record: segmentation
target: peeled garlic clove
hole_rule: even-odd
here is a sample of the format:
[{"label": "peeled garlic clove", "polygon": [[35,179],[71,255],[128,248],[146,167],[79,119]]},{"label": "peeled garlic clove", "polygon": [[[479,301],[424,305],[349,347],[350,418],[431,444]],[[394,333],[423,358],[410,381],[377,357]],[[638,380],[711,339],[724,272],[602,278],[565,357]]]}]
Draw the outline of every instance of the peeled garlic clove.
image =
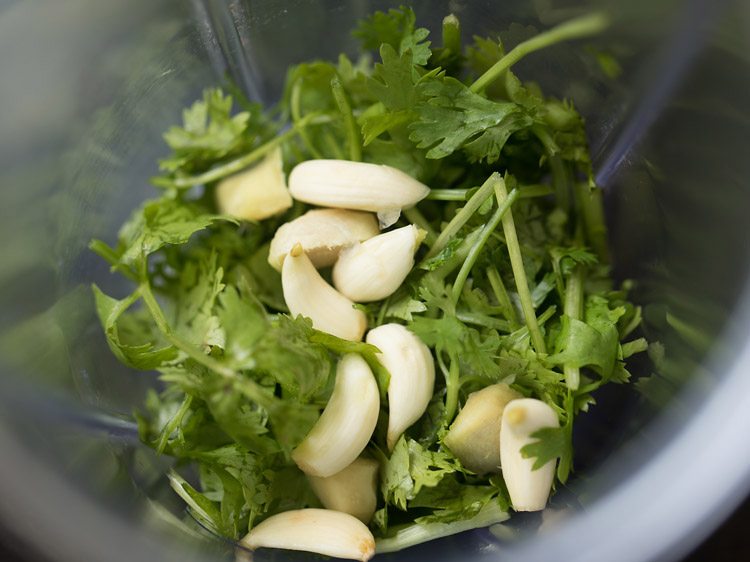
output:
[{"label": "peeled garlic clove", "polygon": [[343,250],[333,269],[333,283],[337,290],[355,302],[369,302],[384,299],[396,291],[414,266],[414,254],[424,235],[416,226],[410,225],[377,236]]},{"label": "peeled garlic clove", "polygon": [[502,415],[505,407],[510,401],[522,398],[521,394],[502,382],[484,388],[470,394],[464,406],[455,419],[443,441],[446,446],[458,457],[464,467],[479,474],[491,472],[498,472],[501,465],[500,450],[500,431]]},{"label": "peeled garlic clove", "polygon": [[345,513],[322,509],[301,509],[284,512],[270,517],[253,528],[239,543],[252,550],[262,547],[312,552],[338,558],[357,560],[365,562],[374,556],[375,544],[374,537],[367,527],[356,518]]},{"label": "peeled garlic clove", "polygon": [[272,267],[280,271],[285,257],[297,242],[301,243],[306,253],[316,268],[326,267],[334,264],[342,249],[376,236],[379,232],[377,220],[369,213],[339,209],[318,209],[312,210],[281,226],[276,232],[270,246],[268,261]]},{"label": "peeled garlic clove", "polygon": [[320,159],[302,162],[293,169],[289,178],[290,191],[294,199],[313,204],[323,206],[377,212],[387,227],[398,219],[398,214],[402,209],[411,207],[428,195],[429,188],[402,171],[385,165],[339,160]]},{"label": "peeled garlic clove", "polygon": [[292,316],[300,315],[311,318],[314,328],[347,340],[360,341],[365,331],[367,322],[366,315],[360,310],[354,308],[354,303],[331,287],[320,275],[299,244],[295,244],[283,263],[282,272],[282,286],[284,298]]},{"label": "peeled garlic clove", "polygon": [[324,411],[310,432],[292,453],[292,458],[302,471],[309,475],[324,477],[332,476],[347,467],[358,457],[369,441],[377,421],[379,410],[379,391],[373,374],[365,360],[357,354],[348,354],[341,358],[338,364],[333,392]]},{"label": "peeled garlic clove", "polygon": [[317,497],[326,508],[350,514],[365,523],[369,522],[376,510],[377,498],[377,475],[379,467],[379,463],[373,459],[359,457],[343,470],[328,477],[307,476],[312,488]]},{"label": "peeled garlic clove", "polygon": [[522,457],[521,452],[522,447],[536,440],[530,435],[543,428],[560,426],[557,415],[549,405],[537,399],[524,398],[510,401],[505,407],[502,418],[500,432],[500,452],[503,477],[509,492],[514,511],[538,511],[545,508],[552,485],[556,462],[552,460],[536,470],[531,470],[536,459]]},{"label": "peeled garlic clove", "polygon": [[293,202],[285,182],[281,150],[276,149],[250,169],[231,176],[221,181],[216,188],[217,205],[220,213],[247,220],[261,220],[278,214],[290,208]]},{"label": "peeled garlic clove", "polygon": [[387,433],[387,445],[391,451],[396,442],[405,430],[421,417],[428,405],[433,393],[435,375],[434,362],[429,349],[419,338],[403,326],[398,324],[384,324],[370,331],[365,340],[379,349],[378,359],[391,375],[388,388],[389,414]]}]

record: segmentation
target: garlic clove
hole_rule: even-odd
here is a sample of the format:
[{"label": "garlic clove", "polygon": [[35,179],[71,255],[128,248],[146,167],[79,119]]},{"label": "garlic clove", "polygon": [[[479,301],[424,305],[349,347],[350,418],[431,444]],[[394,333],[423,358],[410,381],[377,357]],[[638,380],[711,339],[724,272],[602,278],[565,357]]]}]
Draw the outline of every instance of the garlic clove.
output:
[{"label": "garlic clove", "polygon": [[342,470],[328,477],[321,477],[308,475],[308,479],[315,494],[326,508],[350,514],[366,524],[370,521],[376,509],[377,499],[377,476],[379,468],[379,463],[373,459],[360,457],[356,459],[348,466]]},{"label": "garlic clove", "polygon": [[280,149],[275,149],[253,167],[224,179],[217,185],[216,192],[217,205],[221,213],[245,220],[261,220],[278,214],[290,208],[293,202],[286,185],[283,170],[282,154]]},{"label": "garlic clove", "polygon": [[301,247],[297,242],[284,261],[282,269],[282,286],[284,298],[292,316],[300,315],[311,318],[314,328],[347,340],[360,341],[365,331],[367,322],[366,315],[360,310],[354,308],[354,303],[331,287],[320,275]]},{"label": "garlic clove", "polygon": [[394,223],[402,209],[411,207],[427,196],[429,188],[402,171],[386,165],[340,160],[319,159],[302,162],[293,169],[289,178],[290,191],[294,199],[308,203],[323,206],[377,212],[387,226]]},{"label": "garlic clove", "polygon": [[379,349],[378,359],[391,375],[388,388],[389,414],[387,433],[387,445],[391,451],[396,442],[405,430],[421,417],[428,405],[433,393],[435,376],[434,363],[430,350],[418,337],[400,324],[384,324],[370,331],[365,340]]},{"label": "garlic clove", "polygon": [[522,398],[521,394],[502,382],[484,388],[470,394],[464,406],[456,417],[443,441],[446,446],[458,457],[464,467],[479,474],[498,472],[501,465],[500,450],[500,431],[502,415],[505,407],[510,401]]},{"label": "garlic clove", "polygon": [[423,238],[423,233],[413,224],[374,237],[343,250],[333,269],[333,283],[337,290],[355,302],[370,302],[386,298],[396,291],[414,266],[414,255]]},{"label": "garlic clove", "polygon": [[535,440],[530,435],[543,428],[560,426],[557,415],[549,405],[536,399],[525,398],[509,401],[503,412],[500,431],[500,453],[503,477],[509,492],[514,511],[538,511],[545,508],[552,485],[556,463],[553,459],[537,470],[531,470],[536,459],[522,457],[521,448]]},{"label": "garlic clove", "polygon": [[365,562],[374,556],[375,542],[372,533],[360,520],[348,514],[330,510],[310,508],[283,512],[268,518],[253,528],[239,543],[252,550],[262,547],[311,552],[333,557]]},{"label": "garlic clove", "polygon": [[268,261],[272,267],[280,271],[285,257],[297,241],[301,243],[306,253],[316,268],[326,267],[334,264],[342,249],[376,236],[379,232],[377,220],[369,213],[339,209],[316,209],[309,211],[297,218],[281,226],[276,232],[270,246]]},{"label": "garlic clove", "polygon": [[347,467],[358,457],[369,441],[376,425],[380,407],[378,387],[372,372],[364,359],[356,354],[348,354],[341,358],[337,367],[336,378],[333,392],[321,416],[308,434],[292,453],[292,458],[302,471],[309,475],[324,477],[332,476]]}]

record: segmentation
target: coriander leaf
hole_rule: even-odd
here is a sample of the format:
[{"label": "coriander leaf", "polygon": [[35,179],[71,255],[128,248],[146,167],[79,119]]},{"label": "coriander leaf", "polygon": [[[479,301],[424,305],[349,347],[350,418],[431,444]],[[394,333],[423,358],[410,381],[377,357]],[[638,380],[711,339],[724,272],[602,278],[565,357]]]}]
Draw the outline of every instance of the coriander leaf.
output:
[{"label": "coriander leaf", "polygon": [[421,28],[415,29],[416,17],[412,9],[403,6],[398,9],[391,9],[387,12],[378,11],[370,16],[359,21],[358,25],[353,35],[360,40],[363,49],[372,50],[378,50],[383,44],[387,45],[397,52],[402,53],[408,50],[412,52],[415,64],[425,65],[429,59],[431,54],[429,47],[430,43],[426,39],[429,33],[427,29]]},{"label": "coriander leaf", "polygon": [[172,345],[165,345],[157,349],[154,341],[145,341],[141,343],[130,343],[126,344],[121,341],[119,332],[118,321],[121,317],[141,296],[138,291],[121,300],[115,299],[103,293],[97,286],[93,284],[92,289],[94,293],[97,314],[106,336],[108,345],[115,356],[124,364],[139,370],[152,370],[177,357],[178,352]]},{"label": "coriander leaf", "polygon": [[[246,110],[232,115],[233,100],[231,96],[223,94],[220,88],[204,90],[202,100],[196,102],[183,112],[183,125],[170,128],[164,135],[164,139],[173,151],[170,157],[160,160],[159,165],[161,170],[174,174],[196,174],[207,170],[218,161],[249,151],[257,141],[269,138],[274,132],[274,128],[268,120],[264,118],[261,106],[257,104],[247,104]],[[169,184],[168,177],[164,183]]]},{"label": "coriander leaf", "polygon": [[[573,431],[573,424],[577,398],[572,393],[568,392],[563,399],[563,414],[566,422],[560,427],[541,428],[530,436],[536,440],[522,447],[521,454],[526,458],[536,458],[532,470],[536,470],[550,462],[559,459],[556,473],[559,481],[565,483],[572,469],[573,451],[572,435]],[[557,404],[550,404],[558,410]],[[584,396],[584,400],[588,401],[589,398]]]},{"label": "coriander leaf", "polygon": [[458,470],[458,464],[453,456],[445,452],[428,450],[415,441],[402,436],[396,444],[390,457],[381,468],[381,490],[387,502],[401,510],[406,510],[408,501],[414,499],[421,489],[436,486],[445,476]]},{"label": "coriander leaf", "polygon": [[408,444],[403,436],[396,444],[390,456],[385,463],[381,465],[380,478],[380,489],[387,504],[393,505],[404,512],[407,508],[407,500],[413,499],[414,482],[410,473],[409,455]]},{"label": "coriander leaf", "polygon": [[[418,98],[418,93],[415,85],[420,77],[414,65],[412,53],[408,51],[400,54],[389,45],[385,43],[380,49],[381,58],[382,62],[375,65],[372,77],[368,81],[368,86],[373,96],[381,102],[385,108],[392,111],[411,110]],[[384,115],[391,120],[389,113],[375,115],[370,119],[382,120]],[[366,124],[363,128],[363,133],[366,138],[365,128],[375,126]]]},{"label": "coriander leaf", "polygon": [[461,246],[464,240],[462,237],[453,237],[438,254],[432,257],[424,260],[419,264],[419,268],[429,272],[437,270],[453,257]]},{"label": "coriander leaf", "polygon": [[280,447],[269,434],[267,412],[238,392],[228,392],[229,386],[215,378],[215,385],[211,387],[205,387],[203,393],[206,405],[219,427],[237,443],[248,451],[257,455],[267,455],[276,453],[280,451]]},{"label": "coriander leaf", "polygon": [[536,459],[533,465],[533,470],[537,470],[550,462],[562,457],[569,445],[565,429],[561,427],[541,428],[530,436],[536,440],[526,445],[521,449],[521,453],[524,458],[534,458]]},{"label": "coriander leaf", "polygon": [[464,149],[470,161],[475,162],[485,161],[488,163],[492,163],[498,160],[504,147],[510,136],[516,132],[529,127],[533,124],[533,120],[528,115],[518,112],[508,114],[497,125],[486,130],[475,139],[465,144]]},{"label": "coriander leaf", "polygon": [[[245,528],[252,526],[255,519],[265,513],[275,496],[271,491],[271,482],[267,464],[259,457],[237,445],[233,444],[213,450],[195,454],[193,458],[197,459],[204,470],[210,470],[219,477],[221,486],[221,507],[224,520],[234,525],[239,520],[246,519]],[[246,529],[239,529],[235,538]]]},{"label": "coriander leaf", "polygon": [[325,393],[333,373],[333,363],[326,347],[311,340],[315,333],[310,320],[299,316],[293,319],[286,315],[277,315],[270,323],[260,339],[254,344],[251,355],[255,363],[254,370],[270,377],[280,384],[286,398],[306,401],[316,396],[320,398]]},{"label": "coriander leaf", "polygon": [[407,321],[413,321],[413,314],[418,313],[425,312],[427,308],[424,303],[411,297],[410,295],[406,294],[403,297],[388,304],[385,314],[386,318],[396,318]]},{"label": "coriander leaf", "polygon": [[187,341],[202,348],[214,346],[225,347],[225,334],[220,325],[220,319],[213,313],[217,297],[224,289],[222,268],[217,266],[217,253],[211,252],[207,257],[195,261],[191,260],[183,262],[173,295],[174,301],[173,318],[170,323],[177,334]]},{"label": "coriander leaf", "polygon": [[460,467],[457,460],[450,453],[442,451],[432,451],[423,447],[417,442],[411,439],[407,439],[407,445],[409,454],[410,474],[414,484],[412,493],[415,497],[424,487],[435,487],[446,475],[457,471]]},{"label": "coriander leaf", "polygon": [[426,99],[417,105],[417,120],[410,125],[410,139],[417,143],[418,148],[428,148],[427,157],[436,159],[444,157],[465,146],[472,159],[492,162],[497,160],[507,138],[514,132],[530,125],[532,121],[524,115],[520,106],[510,102],[495,102],[474,93],[456,79],[444,76],[442,79],[430,79],[420,83],[418,91]]},{"label": "coriander leaf", "polygon": [[256,344],[267,332],[269,324],[265,311],[249,289],[246,283],[241,283],[236,286],[230,286],[224,289],[218,297],[219,307],[217,311],[217,316],[225,337],[225,351],[232,359],[234,366],[239,369],[256,367],[256,361],[253,355]]},{"label": "coriander leaf", "polygon": [[225,531],[220,510],[216,503],[210,500],[203,494],[199,492],[173,470],[168,473],[170,485],[177,495],[185,501],[192,513],[198,520],[209,528],[218,533]]},{"label": "coriander leaf", "polygon": [[619,345],[619,334],[617,330],[617,322],[625,311],[622,306],[610,311],[607,299],[594,295],[586,299],[585,314],[585,322],[563,315],[563,329],[559,337],[557,346],[558,352],[548,357],[549,363],[555,365],[565,364],[578,368],[591,365],[606,381],[611,377],[615,368]]},{"label": "coriander leaf", "polygon": [[446,315],[441,318],[434,318],[416,317],[409,325],[409,329],[417,335],[427,345],[445,353],[459,362],[462,376],[477,376],[496,381],[501,374],[497,365],[494,360],[500,345],[500,338],[494,330],[487,330],[482,333],[475,329],[468,326],[456,317],[451,315]]},{"label": "coriander leaf", "polygon": [[151,254],[168,245],[184,244],[196,233],[219,221],[237,222],[232,218],[208,213],[197,204],[183,201],[169,197],[164,197],[144,204],[121,229],[116,250],[120,263],[134,267]]}]

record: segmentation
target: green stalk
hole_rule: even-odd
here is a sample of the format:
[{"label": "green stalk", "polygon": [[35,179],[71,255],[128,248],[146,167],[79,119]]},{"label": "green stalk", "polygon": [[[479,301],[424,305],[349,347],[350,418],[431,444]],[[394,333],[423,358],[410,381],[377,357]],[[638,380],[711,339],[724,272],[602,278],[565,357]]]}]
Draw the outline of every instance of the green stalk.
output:
[{"label": "green stalk", "polygon": [[183,352],[198,363],[226,378],[235,378],[236,374],[234,371],[216,359],[208,355],[190,343],[185,341],[173,332],[161,308],[155,298],[147,279],[142,281],[139,288],[145,304],[158,328],[162,333],[167,341],[175,347]]},{"label": "green stalk", "polygon": [[456,318],[467,324],[471,324],[497,330],[506,332],[510,331],[508,322],[497,318],[492,317],[482,313],[465,311],[456,311]]},{"label": "green stalk", "polygon": [[503,314],[509,322],[511,331],[518,329],[520,325],[515,309],[510,299],[501,277],[496,268],[493,266],[486,269],[486,274],[494,294],[499,304],[503,311]]},{"label": "green stalk", "polygon": [[210,183],[243,170],[253,163],[265,156],[288,139],[302,132],[309,125],[320,124],[330,121],[326,117],[316,113],[310,113],[297,122],[290,128],[247,154],[232,160],[196,176],[178,178],[173,182],[176,187],[181,188]]},{"label": "green stalk", "polygon": [[[502,219],[503,228],[507,245],[512,269],[526,324],[529,330],[531,341],[537,353],[544,354],[546,350],[544,339],[538,324],[524,267],[522,255],[512,214],[512,210],[509,210]],[[500,205],[508,198],[507,190],[503,179],[494,184],[495,193]]]},{"label": "green stalk", "polygon": [[601,263],[609,263],[609,249],[607,241],[607,230],[604,215],[602,193],[598,187],[591,188],[587,183],[577,183],[575,187],[580,210],[583,220],[587,241],[590,246],[595,252]]},{"label": "green stalk", "polygon": [[[471,248],[467,257],[458,273],[455,281],[453,285],[451,296],[454,303],[458,302],[465,283],[483,248],[489,239],[491,235],[498,226],[505,215],[518,197],[518,191],[514,188],[501,203],[499,199],[498,208],[483,228],[479,238]],[[499,174],[492,174],[496,181],[503,180]]]},{"label": "green stalk", "polygon": [[344,122],[344,127],[346,134],[349,151],[349,159],[353,161],[361,161],[362,157],[362,145],[359,128],[356,124],[348,98],[342,84],[338,77],[334,77],[331,81],[331,88],[333,96],[338,108],[342,115]]},{"label": "green stalk", "polygon": [[458,358],[451,356],[450,359],[450,363],[446,385],[445,419],[446,422],[450,422],[455,416],[458,404],[458,396],[460,388],[459,380],[460,368]]},{"label": "green stalk", "polygon": [[493,176],[490,176],[477,191],[457,213],[440,234],[428,253],[426,259],[433,257],[439,253],[466,223],[489,197],[491,197],[493,190]]},{"label": "green stalk", "polygon": [[559,148],[547,129],[541,126],[533,126],[532,131],[542,143],[546,151],[549,159],[549,164],[552,174],[552,181],[557,200],[557,204],[568,214],[571,209],[571,188],[572,178],[562,159],[558,154]]},{"label": "green stalk", "polygon": [[477,514],[470,518],[447,523],[438,522],[430,523],[414,523],[401,527],[397,527],[393,536],[376,540],[376,553],[381,554],[399,551],[403,549],[433,540],[478,528],[484,528],[507,520],[509,516],[500,506],[497,501],[491,501],[481,508]]},{"label": "green stalk", "polygon": [[462,264],[468,255],[469,251],[481,234],[482,227],[478,227],[470,232],[462,242],[453,255],[446,259],[444,263],[438,268],[426,274],[434,276],[442,281],[458,267]]},{"label": "green stalk", "polygon": [[[431,189],[426,199],[428,200],[447,201],[465,201],[470,189]],[[528,185],[518,185],[519,199],[523,199],[547,196],[552,194],[553,190],[548,185],[542,184],[532,184]]]},{"label": "green stalk", "polygon": [[[565,293],[564,314],[570,318],[576,320],[580,320],[582,315],[583,303],[583,268],[579,265],[574,270],[569,278]],[[563,370],[568,388],[572,390],[577,390],[580,385],[580,368],[569,365],[564,365]]]},{"label": "green stalk", "polygon": [[184,417],[189,410],[193,399],[192,395],[186,394],[186,395],[180,407],[176,413],[165,426],[162,431],[157,444],[156,450],[158,454],[163,454],[170,436],[181,424]]},{"label": "green stalk", "polygon": [[427,195],[426,199],[430,200],[449,201],[465,201],[467,193],[471,190],[467,189],[431,189],[429,194]]},{"label": "green stalk", "polygon": [[459,19],[453,14],[450,14],[442,20],[442,42],[443,48],[457,54],[460,54],[462,50],[461,31]]},{"label": "green stalk", "polygon": [[[300,102],[301,90],[301,81],[297,80],[292,88],[290,103],[290,111],[293,123],[296,124],[302,119],[301,100]],[[318,159],[322,159],[323,155],[319,152],[312,142],[305,130],[300,131],[300,137],[314,158]]]},{"label": "green stalk", "polygon": [[402,210],[403,215],[407,220],[426,232],[425,238],[425,242],[428,246],[436,241],[437,235],[435,231],[429,222],[418,209],[417,206]]},{"label": "green stalk", "polygon": [[527,55],[560,42],[590,36],[599,33],[608,27],[609,19],[605,14],[596,12],[568,21],[519,44],[494,64],[470,86],[470,90],[475,93],[483,91],[488,85],[500,77],[507,69]]}]

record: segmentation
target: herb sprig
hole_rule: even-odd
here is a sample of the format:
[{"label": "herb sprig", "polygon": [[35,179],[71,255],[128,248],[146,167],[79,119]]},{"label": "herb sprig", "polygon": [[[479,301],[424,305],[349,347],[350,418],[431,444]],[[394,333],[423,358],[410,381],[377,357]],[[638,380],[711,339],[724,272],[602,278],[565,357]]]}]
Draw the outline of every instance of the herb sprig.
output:
[{"label": "herb sprig", "polygon": [[[90,248],[136,285],[132,293],[118,300],[93,287],[97,310],[112,353],[131,368],[159,372],[166,390],[151,393],[138,419],[142,440],[160,452],[197,465],[200,485],[192,486],[174,471],[169,482],[198,520],[221,535],[236,539],[269,515],[290,509],[320,505],[289,454],[314,424],[332,391],[336,360],[344,353],[359,352],[375,369],[384,398],[388,375],[377,363],[373,346],[346,341],[313,329],[310,320],[286,314],[278,273],[267,264],[268,244],[279,224],[301,213],[299,204],[280,218],[245,224],[217,213],[211,194],[217,181],[244,169],[281,146],[286,169],[311,158],[341,158],[391,165],[434,187],[430,195],[396,224],[415,223],[428,233],[418,264],[394,296],[365,306],[371,328],[389,321],[403,323],[431,348],[441,377],[427,411],[387,455],[382,431],[376,431],[368,452],[380,462],[380,504],[372,523],[383,552],[506,519],[509,501],[500,476],[479,476],[466,470],[441,440],[470,392],[503,381],[524,395],[544,400],[559,416],[560,428],[540,430],[523,452],[539,466],[558,458],[557,480],[564,484],[573,467],[572,429],[575,417],[595,402],[592,393],[603,384],[629,381],[625,358],[647,348],[643,339],[628,339],[640,320],[640,311],[610,279],[600,192],[593,180],[583,123],[572,102],[547,98],[513,74],[512,65],[536,50],[600,32],[608,23],[600,13],[583,17],[538,35],[507,52],[499,39],[479,38],[462,48],[458,20],[450,15],[443,21],[441,45],[433,44],[409,7],[364,18],[355,31],[365,53],[355,62],[342,54],[337,62],[308,62],[289,69],[284,97],[273,113],[243,100],[242,111],[234,112],[235,99],[214,88],[184,112],[184,122],[163,135],[173,153],[159,162],[163,175],[153,179],[162,196],[141,206],[123,227],[114,247],[95,239]],[[369,51],[378,51],[378,61],[372,64]],[[206,186],[198,197],[193,186]]]}]

